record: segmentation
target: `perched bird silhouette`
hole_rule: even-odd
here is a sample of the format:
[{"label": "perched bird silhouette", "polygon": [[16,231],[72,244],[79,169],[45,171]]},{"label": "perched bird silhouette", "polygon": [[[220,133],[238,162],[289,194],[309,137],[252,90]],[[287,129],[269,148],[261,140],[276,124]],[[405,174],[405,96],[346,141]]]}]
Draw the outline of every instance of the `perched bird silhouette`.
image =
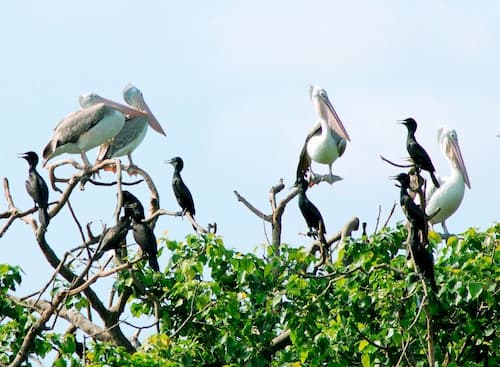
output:
[{"label": "perched bird silhouette", "polygon": [[415,133],[417,129],[417,125],[416,121],[412,118],[407,118],[402,122],[407,128],[408,133],[406,142],[407,150],[414,164],[418,167],[424,170],[428,171],[431,177],[433,183],[438,189],[440,186],[439,182],[434,173],[435,169],[429,156],[422,146],[417,142],[415,137]]},{"label": "perched bird silhouette", "polygon": [[307,136],[300,154],[297,170],[297,181],[300,177],[304,177],[311,168],[311,161],[329,165],[330,183],[335,183],[332,172],[332,165],[337,158],[343,155],[347,143],[350,139],[338,115],[332,105],[329,99],[326,91],[318,86],[310,86],[310,97],[314,108],[319,117],[318,121],[313,127]]},{"label": "perched bird silhouette", "polygon": [[298,181],[296,184],[299,190],[298,197],[298,205],[301,212],[306,222],[309,229],[307,235],[317,240],[319,233],[320,233],[324,236],[326,233],[326,228],[321,214],[315,205],[307,198],[306,193],[309,185],[307,181],[303,177],[299,177]]},{"label": "perched bird silhouette", "polygon": [[168,163],[174,166],[174,171],[172,179],[172,187],[176,198],[178,203],[182,209],[184,215],[188,211],[194,218],[195,212],[195,208],[193,199],[190,191],[184,182],[182,178],[180,173],[184,167],[183,160],[179,157],[175,157],[171,159],[164,162]]},{"label": "perched bird silhouette", "polygon": [[123,190],[122,193],[122,206],[124,209],[124,214],[127,218],[135,220],[139,222],[145,219],[144,208],[140,201],[131,193],[129,191]]},{"label": "perched bird silhouette", "polygon": [[143,253],[147,254],[149,264],[152,269],[158,272],[160,271],[157,256],[158,251],[156,238],[153,231],[149,225],[141,221],[134,220],[133,218],[132,222],[133,236],[136,242],[140,247]]},{"label": "perched bird silhouette", "polygon": [[418,269],[426,279],[430,282],[432,290],[436,293],[438,293],[438,288],[435,280],[434,263],[433,255],[426,250],[424,246],[420,241],[418,233],[416,231],[412,231],[412,234],[410,238],[410,244],[414,259],[416,265]]},{"label": "perched bird silhouette", "polygon": [[368,241],[368,236],[366,230],[367,224],[366,222],[362,222],[362,236],[361,238],[364,243],[367,243]]},{"label": "perched bird silhouette", "polygon": [[19,157],[24,159],[29,163],[28,178],[25,183],[26,189],[28,193],[34,201],[36,207],[38,207],[39,218],[40,224],[46,228],[50,221],[50,217],[48,213],[48,188],[44,180],[36,169],[39,159],[37,154],[33,151],[29,151],[18,155]]},{"label": "perched bird silhouette", "polygon": [[425,234],[426,222],[426,217],[424,213],[420,207],[416,204],[409,194],[408,190],[410,189],[410,178],[408,174],[404,173],[400,173],[399,175],[392,177],[400,183],[400,204],[403,211],[408,220],[413,227],[424,232]]},{"label": "perched bird silhouette", "polygon": [[101,258],[106,251],[119,249],[123,245],[125,244],[125,239],[131,224],[130,219],[126,216],[120,217],[118,222],[115,226],[108,228],[103,232],[99,247],[96,252],[93,259],[95,261]]},{"label": "perched bird silhouette", "polygon": [[432,185],[427,185],[426,196],[427,201],[426,210],[431,217],[429,220],[432,224],[441,223],[445,234],[449,233],[447,228],[445,222],[458,208],[461,204],[466,186],[470,189],[471,185],[459,145],[456,131],[452,129],[440,128],[438,131],[438,140],[442,150],[451,168],[451,174],[449,177],[439,178],[441,187],[437,188]]}]

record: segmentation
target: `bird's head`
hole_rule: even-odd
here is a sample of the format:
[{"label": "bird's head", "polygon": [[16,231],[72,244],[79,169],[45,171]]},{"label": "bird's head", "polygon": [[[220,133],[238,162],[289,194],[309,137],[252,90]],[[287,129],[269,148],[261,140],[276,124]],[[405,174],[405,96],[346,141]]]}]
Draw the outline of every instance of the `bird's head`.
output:
[{"label": "bird's head", "polygon": [[30,165],[35,166],[38,164],[39,159],[37,153],[36,153],[33,151],[29,151],[27,152],[18,154],[18,157],[21,158],[25,159]]},{"label": "bird's head", "polygon": [[406,188],[410,187],[410,177],[408,174],[404,173],[401,173],[396,176],[392,176],[391,178],[398,181],[401,185],[401,187]]},{"label": "bird's head", "polygon": [[169,160],[167,160],[164,162],[173,165],[176,170],[181,171],[183,168],[183,162],[182,158],[178,157],[175,157]]},{"label": "bird's head", "polygon": [[406,126],[408,130],[414,133],[415,132],[417,128],[417,124],[415,120],[411,117],[400,121],[400,123]]},{"label": "bird's head", "polygon": [[448,158],[452,165],[459,170],[462,175],[463,179],[465,183],[470,190],[471,186],[470,182],[466,168],[459,145],[458,138],[456,131],[452,129],[440,128],[438,131],[438,140],[444,153]]},{"label": "bird's head", "polygon": [[148,122],[152,129],[153,129],[159,133],[166,136],[166,134],[159,122],[154,115],[145,101],[142,93],[138,88],[131,84],[127,84],[124,88],[123,93],[123,97],[126,103],[131,106],[135,109],[142,112],[146,114]]}]

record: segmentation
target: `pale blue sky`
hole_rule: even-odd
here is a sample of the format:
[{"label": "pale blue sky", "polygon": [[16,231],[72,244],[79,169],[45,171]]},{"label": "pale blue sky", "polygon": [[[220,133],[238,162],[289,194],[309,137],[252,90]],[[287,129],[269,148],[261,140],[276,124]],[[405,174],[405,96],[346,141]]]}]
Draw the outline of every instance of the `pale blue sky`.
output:
[{"label": "pale blue sky", "polygon": [[[163,164],[164,160],[180,154],[185,160],[184,178],[193,193],[200,224],[216,221],[227,246],[250,252],[265,240],[262,222],[235,200],[234,189],[268,213],[268,189],[283,177],[288,186],[293,183],[298,156],[305,137],[316,119],[307,93],[311,82],[325,88],[352,139],[343,157],[334,163],[334,172],[345,179],[331,187],[323,183],[308,195],[323,213],[328,233],[334,233],[355,214],[373,230],[380,203],[384,220],[399,191],[387,177],[399,172],[378,159],[380,154],[397,161],[406,156],[404,127],[395,122],[412,115],[419,123],[417,138],[430,154],[439,174],[447,176],[450,170],[436,142],[436,130],[443,125],[456,129],[472,184],[458,212],[447,222],[451,231],[461,232],[473,225],[484,229],[499,219],[499,124],[500,6],[498,2],[432,1],[273,1],[148,2],[126,1],[14,1],[0,4],[0,34],[2,53],[0,60],[0,103],[3,113],[2,175],[9,178],[16,204],[24,210],[32,204],[23,187],[28,165],[15,154],[29,150],[40,152],[52,134],[52,130],[61,118],[78,108],[77,96],[89,90],[120,101],[122,88],[129,82],[139,87],[167,133],[167,138],[150,131],[134,155],[136,162],[151,173],[159,189],[163,209],[178,210],[170,185],[172,167]],[[27,291],[41,287],[50,272],[42,260],[30,229],[18,221],[0,241],[2,249],[0,260],[24,267]],[[75,192],[72,202],[82,222],[93,221],[96,233],[100,228],[100,221],[112,225],[115,196],[113,190],[89,186],[85,192]],[[80,243],[76,229],[66,208],[50,225],[47,237],[59,254]],[[296,246],[309,246],[309,240],[297,234],[307,229],[294,201],[285,213],[283,240]],[[181,240],[192,230],[187,221],[163,216],[156,227],[157,237],[166,229],[171,238]],[[147,196],[142,187],[133,190],[144,200]],[[399,206],[391,223],[403,218]],[[164,267],[169,259],[165,254],[159,264]],[[59,196],[51,191],[52,201]]]}]

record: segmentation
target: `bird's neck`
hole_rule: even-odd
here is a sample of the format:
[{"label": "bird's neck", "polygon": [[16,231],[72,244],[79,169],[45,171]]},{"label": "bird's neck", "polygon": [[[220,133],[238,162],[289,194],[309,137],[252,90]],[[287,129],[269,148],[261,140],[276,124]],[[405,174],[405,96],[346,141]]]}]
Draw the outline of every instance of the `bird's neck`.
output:
[{"label": "bird's neck", "polygon": [[182,180],[181,175],[181,170],[180,170],[176,168],[175,170],[174,168],[173,177],[181,180]]},{"label": "bird's neck", "polygon": [[409,129],[408,128],[407,134],[407,138],[412,140],[416,140],[415,137],[415,132]]}]

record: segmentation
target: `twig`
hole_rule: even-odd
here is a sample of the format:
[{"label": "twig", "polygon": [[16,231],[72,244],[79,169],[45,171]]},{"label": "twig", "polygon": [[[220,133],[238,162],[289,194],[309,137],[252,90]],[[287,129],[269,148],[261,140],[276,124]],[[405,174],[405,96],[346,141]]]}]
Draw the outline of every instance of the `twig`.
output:
[{"label": "twig", "polygon": [[266,222],[271,222],[273,216],[264,214],[262,212],[257,209],[249,202],[235,190],[233,191],[236,196],[238,201],[243,203],[250,211],[263,220],[268,221]]},{"label": "twig", "polygon": [[382,227],[382,229],[386,228],[388,225],[389,221],[394,213],[396,206],[397,205],[395,201],[394,203],[387,218]]},{"label": "twig", "polygon": [[375,228],[373,234],[377,233],[381,214],[381,205],[378,206],[378,211],[377,215]]},{"label": "twig", "polygon": [[414,166],[413,164],[407,165],[403,165],[397,164],[385,158],[381,155],[380,154],[380,158],[384,161],[396,167],[403,168],[409,168]]}]

